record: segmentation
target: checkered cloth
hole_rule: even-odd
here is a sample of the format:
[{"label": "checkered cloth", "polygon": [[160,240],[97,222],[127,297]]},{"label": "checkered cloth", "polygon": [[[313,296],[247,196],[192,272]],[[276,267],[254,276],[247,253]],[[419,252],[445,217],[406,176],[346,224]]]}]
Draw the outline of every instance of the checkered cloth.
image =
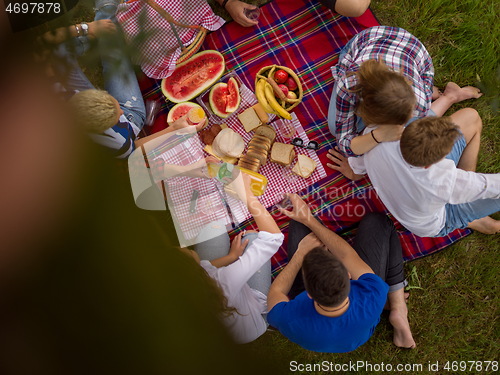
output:
[{"label": "checkered cloth", "polygon": [[[318,181],[326,176],[326,172],[319,159],[315,151],[295,147],[296,154],[303,154],[309,157],[315,161],[318,166],[311,176],[306,179],[295,175],[291,171],[293,164],[289,167],[284,167],[274,163],[268,162],[259,169],[259,173],[267,177],[268,184],[264,194],[259,197],[260,202],[267,208],[283,200],[284,193],[295,193]],[[277,132],[276,142],[290,143],[290,138],[286,138],[287,132],[282,129],[294,128],[296,132],[293,137],[300,137],[306,145],[310,140],[300,122],[294,113],[291,120],[278,119],[273,115],[270,116],[270,124]],[[228,118],[222,119],[212,113],[206,104],[207,93],[201,95],[197,100],[205,109],[209,116],[210,123],[224,123],[230,128],[242,136],[247,145],[255,132],[247,133],[235,113]],[[241,102],[240,107],[237,112],[240,113],[258,102],[255,95],[244,83],[240,88]],[[244,219],[248,218],[250,214],[248,213]],[[222,78],[223,82],[227,79]]]},{"label": "checkered cloth", "polygon": [[[130,45],[137,49],[138,53],[134,60],[136,64],[140,65],[143,72],[149,77],[159,79],[169,76],[175,68],[176,61],[180,54],[181,50],[173,31],[166,19],[155,10],[140,0],[136,0],[123,3],[118,6],[116,17],[123,29],[126,38]],[[211,31],[217,30],[224,24],[224,20],[214,14],[206,0],[154,0],[157,4],[168,12],[177,22],[188,25],[200,25]],[[184,28],[174,26],[181,40],[185,46],[190,45],[198,34],[198,29]]]},{"label": "checkered cloth", "polygon": [[[275,0],[262,7],[258,28],[243,28],[234,22],[228,23],[216,32],[209,34],[204,44],[205,49],[217,49],[226,57],[227,70],[233,70],[247,86],[252,87],[256,73],[264,66],[275,64],[288,66],[298,73],[305,91],[304,100],[294,111],[303,127],[308,138],[320,142],[319,159],[324,166],[330,160],[326,158],[327,150],[336,144],[328,129],[327,122],[328,107],[333,86],[333,79],[330,68],[336,64],[339,50],[357,33],[378,23],[370,11],[357,18],[346,18],[333,13],[316,1],[304,0]],[[329,175],[300,192],[315,214],[331,229],[351,242],[359,222],[365,213],[387,211],[367,178],[354,182],[348,180],[338,173],[328,170]],[[441,250],[470,233],[468,230],[458,230],[443,238],[423,238],[415,236],[396,223],[402,245],[405,260],[416,259]],[[172,104],[166,103],[161,94],[159,82],[141,78],[140,83],[145,99],[162,100],[162,114],[148,131],[155,132],[166,128],[165,115]],[[273,273],[279,272],[287,263],[286,248],[284,244],[272,259]],[[270,210],[286,237],[288,230],[288,220],[274,207]],[[250,219],[230,234],[234,235],[240,230],[256,228],[254,221]]]},{"label": "checkered cloth", "polygon": [[[223,220],[225,225],[233,224],[237,225],[251,217],[250,213],[242,203],[224,192],[223,186],[215,179],[206,179],[182,176],[177,176],[164,180],[169,208],[174,215],[177,234],[182,246],[187,246],[195,243],[196,238],[205,225],[215,221]],[[268,184],[264,194],[258,198],[265,207],[270,207],[281,201],[285,193],[293,193],[301,190],[325,177],[326,173],[315,152],[311,150],[297,149],[297,154],[304,154],[315,160],[318,166],[312,175],[306,179],[295,175],[291,171],[292,166],[284,167],[274,163],[268,163],[258,171],[268,178]],[[195,133],[194,135],[175,135],[168,138],[154,150],[154,154],[168,164],[178,166],[188,166],[200,161],[209,154],[203,151],[204,145]],[[277,130],[277,141],[286,142],[281,130],[288,126],[293,127],[297,133],[293,136],[300,137],[307,144],[309,140],[296,116],[294,114],[292,120],[277,120],[270,123]],[[246,143],[250,142],[251,134],[247,133],[235,114],[223,120],[229,127],[242,136]],[[254,93],[243,84],[240,88],[241,98],[240,112],[257,103]],[[205,104],[207,93],[201,95],[198,100],[205,108],[209,116],[210,124],[220,123],[222,119],[213,114]]]}]

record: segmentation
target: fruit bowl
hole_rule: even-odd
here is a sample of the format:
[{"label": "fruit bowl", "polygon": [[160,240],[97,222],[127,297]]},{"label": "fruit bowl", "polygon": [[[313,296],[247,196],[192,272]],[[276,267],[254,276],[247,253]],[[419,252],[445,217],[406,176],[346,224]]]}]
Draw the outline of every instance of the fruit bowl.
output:
[{"label": "fruit bowl", "polygon": [[298,77],[294,71],[287,67],[276,65],[270,65],[272,66],[267,66],[260,69],[255,78],[255,85],[262,78],[266,79],[268,78],[273,79],[275,72],[281,70],[287,73],[289,78],[290,78],[295,82],[296,88],[291,88],[290,91],[293,91],[297,98],[288,98],[282,99],[276,98],[283,108],[287,111],[294,109],[303,99],[303,90],[302,85]]}]

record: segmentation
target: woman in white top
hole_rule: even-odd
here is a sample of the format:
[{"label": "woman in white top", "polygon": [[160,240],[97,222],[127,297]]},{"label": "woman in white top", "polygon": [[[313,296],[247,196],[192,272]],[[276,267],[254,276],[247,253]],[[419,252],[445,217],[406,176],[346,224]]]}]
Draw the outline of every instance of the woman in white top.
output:
[{"label": "woman in white top", "polygon": [[[258,227],[258,232],[241,232],[230,242],[225,226],[215,223],[209,225],[203,230],[211,232],[211,239],[200,243],[195,246],[196,252],[191,251],[191,255],[197,260],[211,278],[217,282],[227,300],[228,313],[224,317],[224,323],[232,335],[235,341],[239,343],[247,343],[256,339],[266,331],[267,323],[264,315],[267,311],[267,294],[271,284],[271,257],[277,252],[283,241],[284,237],[275,221],[266,209],[251,192],[249,188],[249,180],[245,177],[246,204]],[[213,238],[213,231],[220,231],[220,235]],[[201,232],[199,238],[204,237]]]}]

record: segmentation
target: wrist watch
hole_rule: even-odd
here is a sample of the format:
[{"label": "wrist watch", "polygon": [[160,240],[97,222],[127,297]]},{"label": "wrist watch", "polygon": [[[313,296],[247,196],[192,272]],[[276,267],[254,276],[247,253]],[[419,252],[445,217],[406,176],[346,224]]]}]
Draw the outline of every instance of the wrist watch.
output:
[{"label": "wrist watch", "polygon": [[87,36],[88,35],[89,27],[87,23],[81,23],[81,25],[80,25],[82,30],[83,36]]}]

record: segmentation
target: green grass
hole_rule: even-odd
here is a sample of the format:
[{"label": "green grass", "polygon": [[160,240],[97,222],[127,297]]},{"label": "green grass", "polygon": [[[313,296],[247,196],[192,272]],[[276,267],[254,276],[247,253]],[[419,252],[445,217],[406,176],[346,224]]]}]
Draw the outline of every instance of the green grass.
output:
[{"label": "green grass", "polygon": [[[499,236],[489,236],[475,233],[440,253],[406,264],[406,270],[412,285],[409,307],[409,317],[417,348],[411,351],[398,349],[392,344],[392,330],[385,315],[371,340],[353,353],[343,354],[320,354],[307,351],[290,342],[277,332],[268,332],[256,342],[248,345],[249,350],[256,355],[269,355],[284,374],[289,372],[289,362],[318,363],[324,360],[343,364],[352,361],[367,361],[371,363],[410,364],[424,364],[424,373],[428,373],[428,363],[440,362],[441,370],[437,373],[452,373],[442,370],[445,361],[499,360],[500,345],[499,306]],[[484,126],[478,172],[500,173],[499,109],[500,77],[499,55],[500,25],[498,18],[500,3],[494,0],[479,1],[473,0],[454,1],[444,0],[377,0],[371,6],[381,24],[402,27],[418,37],[426,46],[433,58],[436,73],[435,82],[438,87],[444,87],[449,80],[462,85],[478,85],[485,94],[481,99],[453,106],[451,111],[467,106],[477,109],[483,119]],[[369,371],[360,371],[356,373],[372,373]]]},{"label": "green grass", "polygon": [[[443,371],[442,367],[446,361],[475,361],[500,360],[499,294],[499,236],[487,236],[475,233],[440,253],[407,264],[406,268],[412,288],[409,303],[409,317],[417,347],[412,351],[397,349],[392,343],[392,330],[385,315],[371,340],[353,353],[343,354],[320,354],[307,351],[292,343],[277,332],[268,332],[256,341],[245,346],[253,356],[269,356],[282,373],[289,373],[289,362],[316,363],[323,361],[344,364],[350,361],[367,361],[373,364],[422,364],[427,374],[428,363],[440,362],[441,370],[433,373],[458,373]],[[426,46],[434,60],[436,85],[441,88],[450,80],[462,85],[479,85],[485,94],[481,99],[454,106],[452,111],[465,106],[470,106],[478,110],[484,120],[484,126],[478,172],[500,173],[499,109],[500,77],[499,56],[500,24],[498,18],[500,2],[493,0],[374,0],[372,7],[381,24],[402,27],[418,37]],[[215,11],[227,18],[227,14],[214,4]],[[247,1],[261,6],[265,0]],[[398,373],[416,373],[415,370]],[[356,373],[372,373],[368,371],[360,371]]]}]

